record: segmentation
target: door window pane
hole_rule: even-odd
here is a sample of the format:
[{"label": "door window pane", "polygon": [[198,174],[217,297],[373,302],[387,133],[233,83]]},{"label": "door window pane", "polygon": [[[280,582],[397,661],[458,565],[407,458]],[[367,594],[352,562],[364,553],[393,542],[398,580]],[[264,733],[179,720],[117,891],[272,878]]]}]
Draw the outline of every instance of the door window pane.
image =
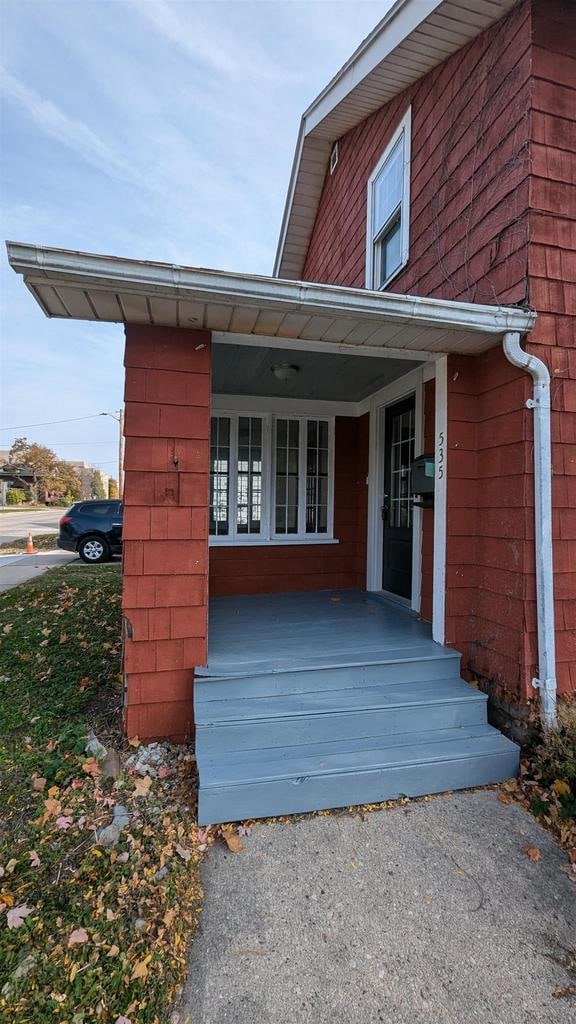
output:
[{"label": "door window pane", "polygon": [[414,456],[415,426],[415,410],[411,408],[394,416],[392,420],[391,463],[390,492],[389,496],[390,508],[389,522],[391,527],[408,528],[412,526],[413,509],[411,497],[411,466]]}]

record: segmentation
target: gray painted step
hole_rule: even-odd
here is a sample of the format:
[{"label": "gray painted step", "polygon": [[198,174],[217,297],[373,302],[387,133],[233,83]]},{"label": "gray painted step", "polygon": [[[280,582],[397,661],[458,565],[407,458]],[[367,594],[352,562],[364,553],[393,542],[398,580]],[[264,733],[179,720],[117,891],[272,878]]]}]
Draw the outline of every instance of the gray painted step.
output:
[{"label": "gray painted step", "polygon": [[194,692],[199,778],[199,821],[205,823],[275,815],[391,799],[401,794],[416,795],[496,782],[516,773],[519,750],[486,724],[486,698],[460,680],[460,654],[433,642],[430,627],[399,606],[357,590],[211,599],[209,665],[196,673]]},{"label": "gray painted step", "polygon": [[415,796],[503,781],[517,773],[519,748],[492,727],[485,725],[467,729],[445,730],[389,739],[374,746],[374,740],[353,740],[345,743],[313,744],[308,748],[279,748],[272,752],[246,751],[207,761],[204,766],[204,778],[199,797],[199,824],[239,820],[252,817],[272,816],[395,799],[402,795]]},{"label": "gray painted step", "polygon": [[298,692],[287,695],[198,702],[196,708],[196,750],[199,757],[248,749],[260,749],[361,737],[378,737],[437,729],[466,727],[486,722],[486,695],[470,687],[461,680],[454,679],[385,687],[377,686],[334,690]]},{"label": "gray painted step", "polygon": [[433,650],[421,655],[411,650],[395,650],[373,661],[356,660],[343,664],[339,662],[331,663],[324,658],[319,665],[309,658],[302,666],[272,671],[266,663],[262,669],[253,668],[248,671],[224,676],[202,676],[197,669],[195,675],[195,702],[231,697],[235,691],[245,697],[260,697],[312,690],[327,690],[374,684],[397,684],[453,677],[460,678],[460,653],[433,644]]}]

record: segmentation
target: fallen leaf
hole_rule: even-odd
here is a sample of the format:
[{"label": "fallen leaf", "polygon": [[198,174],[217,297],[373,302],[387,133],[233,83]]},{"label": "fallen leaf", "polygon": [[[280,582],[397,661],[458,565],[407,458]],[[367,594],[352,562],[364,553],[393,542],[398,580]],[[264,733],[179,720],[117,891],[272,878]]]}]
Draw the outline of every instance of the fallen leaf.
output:
[{"label": "fallen leaf", "polygon": [[129,746],[136,748],[140,746],[141,742],[139,738],[136,736],[128,740]]},{"label": "fallen leaf", "polygon": [[99,775],[101,770],[98,761],[93,757],[88,759],[83,763],[82,768],[85,773],[95,777]]},{"label": "fallen leaf", "polygon": [[7,922],[7,927],[10,929],[14,929],[20,927],[23,923],[26,917],[33,913],[33,910],[23,903],[22,905],[9,909],[6,916]]},{"label": "fallen leaf", "polygon": [[80,680],[79,685],[79,689],[81,692],[85,690],[91,683],[91,682],[90,678],[86,677],[85,677]]},{"label": "fallen leaf", "polygon": [[176,917],[176,912],[174,909],[170,909],[165,912],[163,917],[163,921],[167,928],[172,926]]},{"label": "fallen leaf", "polygon": [[51,798],[55,798],[59,793],[59,787],[57,786],[51,786],[48,790],[48,797]]},{"label": "fallen leaf", "polygon": [[53,752],[57,745],[57,741],[53,740],[50,740],[46,745],[45,751],[49,752]]},{"label": "fallen leaf", "polygon": [[44,805],[46,809],[46,813],[47,817],[54,816],[59,814],[61,810],[61,801],[51,798],[44,801]]},{"label": "fallen leaf", "polygon": [[530,846],[526,846],[521,849],[529,858],[531,861],[538,862],[541,858],[541,852],[538,847]]},{"label": "fallen leaf", "polygon": [[6,865],[5,870],[8,875],[12,875],[16,866],[18,862],[16,858],[11,858]]},{"label": "fallen leaf", "polygon": [[161,765],[158,769],[158,773],[157,773],[159,778],[165,778],[170,775],[170,770],[167,766]]},{"label": "fallen leaf", "polygon": [[222,835],[230,851],[234,853],[240,852],[243,848],[241,840],[237,832],[230,826],[222,826]]},{"label": "fallen leaf", "polygon": [[152,784],[152,780],[150,776],[145,776],[135,780],[134,797],[143,797],[148,795],[150,788]]},{"label": "fallen leaf", "polygon": [[571,792],[571,788],[569,784],[563,780],[557,778],[552,784],[550,788],[555,792],[557,796],[569,796]]},{"label": "fallen leaf", "polygon": [[13,624],[5,624],[3,628],[3,632],[6,634],[10,633],[13,628]]},{"label": "fallen leaf", "polygon": [[120,863],[125,863],[127,862],[129,858],[129,853],[126,851],[124,851],[118,855],[117,860]]},{"label": "fallen leaf", "polygon": [[184,847],[179,844],[176,844],[175,849],[178,854],[187,864],[190,859],[192,855],[190,850]]},{"label": "fallen leaf", "polygon": [[76,945],[81,945],[87,942],[89,938],[87,931],[84,927],[80,927],[72,932],[68,938],[67,945],[70,948]]},{"label": "fallen leaf", "polygon": [[37,792],[41,792],[44,790],[46,783],[46,779],[41,777],[34,777],[32,781],[32,786],[33,790]]},{"label": "fallen leaf", "polygon": [[498,794],[498,800],[504,804],[511,804],[514,802],[513,798],[510,794],[502,792]]},{"label": "fallen leaf", "polygon": [[124,1016],[119,1016],[114,1023],[115,1024],[132,1024],[132,1021],[128,1018]]},{"label": "fallen leaf", "polygon": [[74,980],[79,969],[79,965],[78,963],[74,963],[71,968],[69,976],[69,981],[71,984]]},{"label": "fallen leaf", "polygon": [[63,830],[67,830],[71,826],[73,822],[73,818],[68,815],[63,815],[58,817],[55,823],[58,828]]},{"label": "fallen leaf", "polygon": [[31,850],[28,854],[30,861],[30,866],[35,868],[39,867],[41,862],[36,850]]},{"label": "fallen leaf", "polygon": [[131,980],[135,980],[139,979],[143,980],[147,977],[148,973],[148,967],[145,959],[136,963],[132,971]]},{"label": "fallen leaf", "polygon": [[107,956],[107,957],[112,958],[118,955],[120,951],[119,947],[116,945],[112,945],[108,951]]}]

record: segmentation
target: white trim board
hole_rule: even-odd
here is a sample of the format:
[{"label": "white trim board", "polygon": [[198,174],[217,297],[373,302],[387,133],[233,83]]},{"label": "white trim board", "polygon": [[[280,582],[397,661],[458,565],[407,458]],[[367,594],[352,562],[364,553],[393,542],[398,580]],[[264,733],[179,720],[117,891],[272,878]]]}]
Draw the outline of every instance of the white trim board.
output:
[{"label": "white trim board", "polygon": [[297,339],[285,337],[242,334],[214,331],[212,335],[212,343],[244,346],[274,348],[298,351],[316,352],[326,354],[354,355],[368,357],[401,359],[406,361],[433,362],[443,354],[442,352],[417,350],[377,346],[372,346],[365,344],[342,342],[331,342]]},{"label": "white trim board", "polygon": [[338,416],[355,417],[361,415],[360,406],[364,403],[327,401],[312,399],[285,398],[266,396],[255,396],[237,395],[216,393],[211,395],[211,410],[215,413],[225,412],[262,413],[278,413],[327,418]]},{"label": "white trim board", "polygon": [[443,357],[436,365],[435,412],[435,473],[434,518],[433,586],[432,632],[434,641],[443,645],[445,638],[446,559],[447,501],[447,465],[448,443],[447,430],[448,426],[447,405],[447,358]]}]

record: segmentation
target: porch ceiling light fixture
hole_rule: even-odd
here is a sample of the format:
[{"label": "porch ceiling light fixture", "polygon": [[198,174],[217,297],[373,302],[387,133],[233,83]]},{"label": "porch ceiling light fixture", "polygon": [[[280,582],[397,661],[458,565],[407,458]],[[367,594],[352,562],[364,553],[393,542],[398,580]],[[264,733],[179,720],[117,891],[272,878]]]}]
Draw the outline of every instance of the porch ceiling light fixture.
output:
[{"label": "porch ceiling light fixture", "polygon": [[271,371],[276,378],[281,381],[287,382],[295,378],[300,371],[300,367],[298,365],[286,363],[279,363],[271,366]]}]

